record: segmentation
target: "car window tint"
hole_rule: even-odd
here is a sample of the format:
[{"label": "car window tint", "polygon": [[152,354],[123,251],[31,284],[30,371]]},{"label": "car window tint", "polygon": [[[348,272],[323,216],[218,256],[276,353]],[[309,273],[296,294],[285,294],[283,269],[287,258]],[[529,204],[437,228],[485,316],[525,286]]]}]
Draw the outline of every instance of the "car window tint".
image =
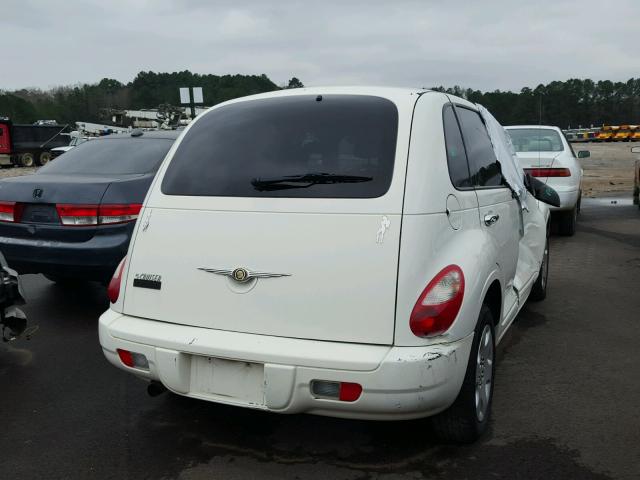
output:
[{"label": "car window tint", "polygon": [[199,118],[182,140],[163,178],[162,193],[169,195],[252,197],[363,198],[379,197],[387,192],[391,182],[395,156],[398,119],[398,110],[391,101],[379,97],[360,95],[296,95],[294,96],[236,102],[210,111]]},{"label": "car window tint", "polygon": [[456,109],[460,123],[467,153],[472,180],[475,186],[500,186],[502,183],[502,176],[500,172],[500,166],[497,160],[488,134],[485,126],[479,114],[469,109],[460,107]]},{"label": "car window tint", "polygon": [[449,174],[453,185],[457,188],[467,188],[473,186],[470,177],[469,167],[462,137],[456,117],[452,106],[448,105],[444,107],[443,116],[443,122]]},{"label": "car window tint", "polygon": [[91,140],[73,148],[40,169],[38,173],[57,174],[111,175],[142,174],[156,171],[173,143],[173,139],[155,138],[110,138]]}]

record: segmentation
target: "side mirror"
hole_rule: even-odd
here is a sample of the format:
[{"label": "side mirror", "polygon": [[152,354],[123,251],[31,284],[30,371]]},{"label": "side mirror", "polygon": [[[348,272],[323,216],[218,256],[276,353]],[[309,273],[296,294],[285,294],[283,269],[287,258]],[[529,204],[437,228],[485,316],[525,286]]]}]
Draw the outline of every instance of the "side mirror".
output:
[{"label": "side mirror", "polygon": [[552,206],[560,207],[560,199],[558,194],[554,189],[543,182],[532,176],[528,172],[525,175],[525,185],[528,191],[537,199]]},{"label": "side mirror", "polygon": [[635,146],[631,148],[631,152],[634,153],[640,153],[640,146]]},{"label": "side mirror", "polygon": [[590,151],[586,150],[581,150],[577,152],[577,157],[580,158],[585,158],[590,157]]}]

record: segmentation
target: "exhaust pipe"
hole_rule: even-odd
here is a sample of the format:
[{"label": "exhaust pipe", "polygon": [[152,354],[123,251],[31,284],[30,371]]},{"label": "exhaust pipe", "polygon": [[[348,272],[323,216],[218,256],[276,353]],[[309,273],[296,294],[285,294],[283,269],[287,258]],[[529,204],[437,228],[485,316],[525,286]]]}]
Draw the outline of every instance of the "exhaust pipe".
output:
[{"label": "exhaust pipe", "polygon": [[167,388],[161,383],[157,381],[151,381],[148,386],[147,388],[147,392],[149,396],[154,397],[158,396],[166,392]]}]

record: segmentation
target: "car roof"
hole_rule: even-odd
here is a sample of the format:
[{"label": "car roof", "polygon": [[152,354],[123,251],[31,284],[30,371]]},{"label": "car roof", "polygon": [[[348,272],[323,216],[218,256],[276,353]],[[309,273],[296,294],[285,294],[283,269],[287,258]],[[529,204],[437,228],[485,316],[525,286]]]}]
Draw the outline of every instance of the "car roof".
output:
[{"label": "car roof", "polygon": [[422,94],[431,91],[423,88],[411,88],[368,86],[331,86],[329,87],[306,87],[280,90],[241,97],[230,100],[216,105],[207,110],[207,112],[211,110],[235,103],[266,99],[313,95],[317,96],[328,95],[362,95],[379,97],[387,99],[397,104],[404,104],[408,101],[413,100]]},{"label": "car roof", "polygon": [[561,130],[560,128],[556,126],[546,125],[507,125],[509,126],[504,126],[505,129],[550,129],[559,131]]},{"label": "car roof", "polygon": [[286,89],[246,96],[233,99],[220,103],[211,107],[197,117],[196,121],[203,115],[215,109],[237,103],[258,100],[299,96],[346,95],[358,95],[380,97],[392,101],[397,106],[400,114],[411,114],[417,98],[426,93],[442,95],[455,102],[473,109],[477,109],[476,105],[464,99],[437,91],[425,88],[390,87],[372,86],[319,86],[317,87],[309,87]]},{"label": "car roof", "polygon": [[429,89],[421,88],[395,87],[381,86],[319,86],[315,87],[307,87],[279,90],[252,95],[239,98],[244,99],[252,99],[278,97],[304,95],[333,94],[350,95],[368,95],[384,97],[389,97],[401,95],[421,94],[429,91]]}]

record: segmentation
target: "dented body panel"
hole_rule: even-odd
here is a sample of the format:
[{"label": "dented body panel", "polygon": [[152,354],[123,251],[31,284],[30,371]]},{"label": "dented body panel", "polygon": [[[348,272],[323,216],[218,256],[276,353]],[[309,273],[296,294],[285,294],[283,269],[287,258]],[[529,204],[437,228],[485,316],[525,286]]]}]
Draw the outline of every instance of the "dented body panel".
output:
[{"label": "dented body panel", "polygon": [[[394,420],[424,417],[446,409],[459,390],[463,380],[473,336],[468,336],[455,342],[438,344],[428,347],[398,347],[362,345],[294,339],[218,331],[197,327],[186,327],[125,316],[109,310],[101,318],[99,324],[100,341],[106,358],[115,366],[126,370],[147,381],[160,381],[174,393],[209,401],[288,414],[307,413],[339,417],[378,420]],[[193,380],[199,361],[208,358],[230,360],[232,364],[260,364],[263,368],[263,380],[258,389],[260,396],[249,401],[239,395],[223,395],[213,392],[203,392]],[[317,379],[355,382],[367,386],[358,402],[348,403],[315,398],[310,392],[310,383]],[[149,371],[130,369],[122,365],[116,352],[117,347],[143,353],[149,361]]]}]

